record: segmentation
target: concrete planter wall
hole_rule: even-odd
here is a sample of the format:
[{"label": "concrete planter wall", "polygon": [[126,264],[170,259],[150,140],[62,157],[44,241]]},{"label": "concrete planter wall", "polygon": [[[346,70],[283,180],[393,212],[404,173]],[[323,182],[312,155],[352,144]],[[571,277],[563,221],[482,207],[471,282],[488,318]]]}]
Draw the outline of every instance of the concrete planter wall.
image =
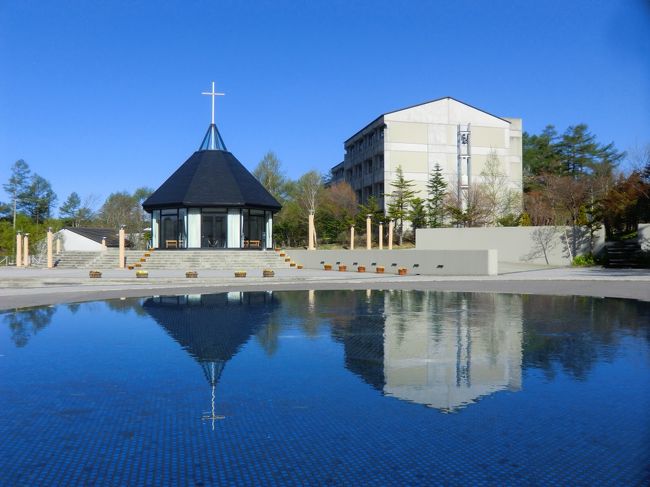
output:
[{"label": "concrete planter wall", "polygon": [[[343,265],[356,267],[358,272],[376,272],[376,267],[381,266],[394,272],[400,267],[406,267],[408,275],[496,275],[498,269],[497,250],[452,250],[438,251],[409,249],[405,250],[377,250],[292,250],[292,256],[304,264],[305,268],[312,269],[324,269],[323,263],[332,262],[338,262]],[[332,264],[325,264],[331,270]],[[364,267],[364,271],[360,271],[360,267]]]},{"label": "concrete planter wall", "polygon": [[[499,261],[521,263],[546,264],[546,257],[549,265],[571,265],[571,254],[569,250],[574,240],[577,248],[577,255],[583,255],[590,252],[589,233],[585,228],[578,228],[574,235],[572,227],[530,227],[496,227],[474,228],[429,228],[416,230],[416,250],[470,250],[493,249],[497,250]],[[599,252],[604,248],[604,230],[602,229],[596,233],[593,250],[595,254]]]}]

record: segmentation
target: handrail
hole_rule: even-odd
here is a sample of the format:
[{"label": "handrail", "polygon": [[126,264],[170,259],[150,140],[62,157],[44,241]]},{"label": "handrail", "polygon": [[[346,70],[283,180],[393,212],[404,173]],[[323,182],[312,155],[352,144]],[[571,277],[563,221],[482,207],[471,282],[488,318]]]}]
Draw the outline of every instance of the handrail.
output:
[{"label": "handrail", "polygon": [[6,257],[0,258],[0,265],[10,266],[9,265],[9,256],[4,256]]}]

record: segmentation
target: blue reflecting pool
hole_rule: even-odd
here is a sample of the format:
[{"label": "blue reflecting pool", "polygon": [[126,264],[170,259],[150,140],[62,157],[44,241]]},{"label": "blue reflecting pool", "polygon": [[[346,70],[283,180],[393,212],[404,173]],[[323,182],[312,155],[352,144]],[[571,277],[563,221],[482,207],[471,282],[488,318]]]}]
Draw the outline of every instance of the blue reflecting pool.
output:
[{"label": "blue reflecting pool", "polygon": [[0,483],[6,485],[223,485],[234,484],[309,485],[505,485],[641,485],[650,483],[650,303],[616,299],[406,291],[296,291],[151,297],[36,308],[0,314]]}]

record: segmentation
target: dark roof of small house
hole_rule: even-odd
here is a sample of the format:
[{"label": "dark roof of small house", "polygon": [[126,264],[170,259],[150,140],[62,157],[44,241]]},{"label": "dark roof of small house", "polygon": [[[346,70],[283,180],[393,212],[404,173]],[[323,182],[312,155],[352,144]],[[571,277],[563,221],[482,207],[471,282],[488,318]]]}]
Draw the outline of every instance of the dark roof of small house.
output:
[{"label": "dark roof of small house", "polygon": [[242,207],[266,209],[276,211],[282,206],[247,169],[229,152],[221,150],[200,150],[191,155],[143,204],[143,208],[150,213],[153,209],[180,207]]},{"label": "dark roof of small house", "polygon": [[98,243],[102,243],[102,240],[105,236],[107,247],[119,247],[118,231],[114,229],[108,228],[75,227],[65,227],[64,230],[67,230],[82,236]]}]

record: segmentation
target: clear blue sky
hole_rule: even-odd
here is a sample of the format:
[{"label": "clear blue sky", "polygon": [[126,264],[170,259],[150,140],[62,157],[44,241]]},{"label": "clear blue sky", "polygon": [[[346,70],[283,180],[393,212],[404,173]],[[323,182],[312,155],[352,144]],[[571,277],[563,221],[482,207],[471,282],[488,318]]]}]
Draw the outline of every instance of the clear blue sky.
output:
[{"label": "clear blue sky", "polygon": [[0,181],[5,183],[12,162],[23,157],[33,170],[51,181],[61,203],[71,191],[99,196],[100,204],[109,193],[145,185],[157,188],[198,146],[210,120],[210,99],[200,95],[214,79],[227,96],[218,99],[217,122],[228,148],[251,170],[268,149],[277,152],[289,176],[295,178],[311,168],[324,172],[343,158],[343,140],[381,113],[442,96],[451,96],[501,116],[522,117],[525,130],[536,133],[549,123],[561,128],[585,121],[602,142],[614,141],[621,150],[650,143],[650,4],[649,0],[513,1],[351,1],[73,1],[15,0],[0,2]]}]

